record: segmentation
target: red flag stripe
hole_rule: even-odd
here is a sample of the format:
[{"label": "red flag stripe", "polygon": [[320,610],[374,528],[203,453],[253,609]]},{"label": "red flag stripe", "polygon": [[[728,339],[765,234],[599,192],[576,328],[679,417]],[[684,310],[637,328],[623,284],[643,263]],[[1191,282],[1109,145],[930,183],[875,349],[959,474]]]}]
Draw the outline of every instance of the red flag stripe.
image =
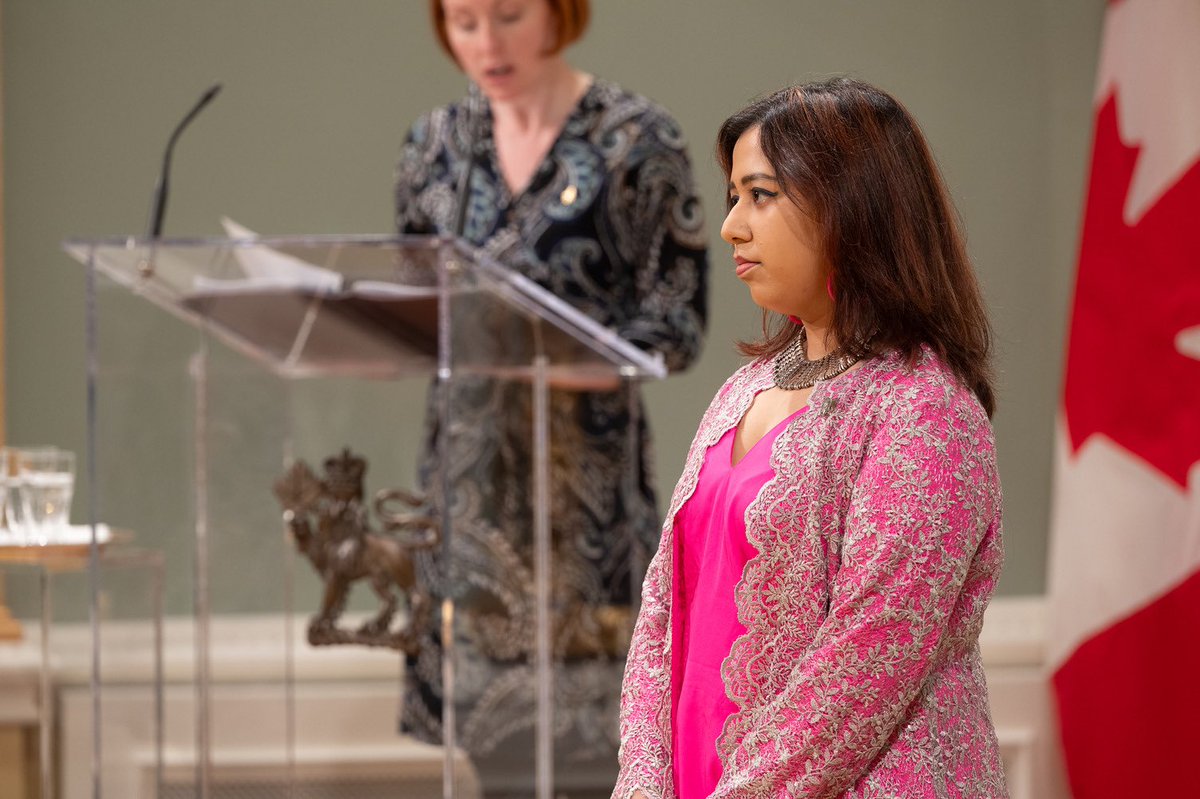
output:
[{"label": "red flag stripe", "polygon": [[1197,721],[1200,717],[1200,574],[1196,574],[1146,608],[1104,630],[1080,646],[1053,676],[1070,785],[1076,799],[1139,799],[1143,797],[1200,797],[1200,771],[1195,762],[1200,743]]}]

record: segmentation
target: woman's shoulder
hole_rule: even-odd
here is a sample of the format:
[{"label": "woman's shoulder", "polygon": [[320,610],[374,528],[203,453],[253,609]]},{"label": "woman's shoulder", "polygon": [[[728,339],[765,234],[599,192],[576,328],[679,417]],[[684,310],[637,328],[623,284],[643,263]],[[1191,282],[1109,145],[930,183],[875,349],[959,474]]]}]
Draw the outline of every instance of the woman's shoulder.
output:
[{"label": "woman's shoulder", "polygon": [[635,127],[641,132],[653,134],[656,138],[674,147],[682,148],[686,144],[679,124],[671,113],[660,103],[640,93],[630,90],[615,82],[596,77],[588,94],[589,99],[600,113],[600,124],[604,132],[609,133],[625,128]]},{"label": "woman's shoulder", "polygon": [[911,360],[901,353],[892,351],[872,359],[860,370],[859,401],[886,415],[894,415],[898,412],[905,416],[930,414],[953,417],[974,425],[990,425],[986,413],[974,392],[959,379],[945,362],[929,348],[923,346]]},{"label": "woman's shoulder", "polygon": [[466,99],[462,98],[436,107],[418,116],[409,127],[405,140],[410,144],[425,148],[445,142],[446,134],[465,113]]},{"label": "woman's shoulder", "polygon": [[659,102],[641,93],[631,90],[616,82],[595,76],[588,93],[598,104],[610,108],[622,108],[634,115],[638,115],[651,119],[674,122],[672,114]]}]

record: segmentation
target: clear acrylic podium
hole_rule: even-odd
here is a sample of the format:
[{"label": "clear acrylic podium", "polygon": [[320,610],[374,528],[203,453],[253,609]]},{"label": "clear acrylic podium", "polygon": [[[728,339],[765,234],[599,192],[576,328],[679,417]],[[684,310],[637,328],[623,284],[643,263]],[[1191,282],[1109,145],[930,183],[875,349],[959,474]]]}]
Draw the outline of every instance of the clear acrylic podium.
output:
[{"label": "clear acrylic podium", "polygon": [[[303,237],[173,240],[68,240],[64,249],[87,267],[88,415],[89,452],[82,486],[93,520],[137,531],[139,543],[166,551],[168,636],[165,764],[147,796],[237,796],[226,777],[249,752],[278,766],[287,786],[279,796],[309,796],[311,759],[360,731],[336,714],[311,719],[304,699],[313,685],[351,687],[361,677],[397,685],[405,655],[387,648],[310,647],[304,627],[321,600],[321,580],[297,551],[271,487],[298,459],[314,466],[347,447],[367,459],[367,497],[377,490],[413,486],[416,456],[430,412],[441,430],[454,429],[450,387],[460,379],[512,380],[530,391],[533,468],[527,482],[533,516],[528,561],[532,643],[522,655],[531,668],[529,738],[503,755],[511,767],[504,783],[492,785],[457,745],[455,686],[474,664],[457,650],[470,619],[457,608],[456,578],[472,564],[456,562],[453,479],[433,479],[440,534],[441,584],[434,594],[441,647],[445,746],[427,751],[442,764],[436,796],[553,796],[568,790],[555,763],[555,623],[549,398],[555,386],[588,387],[610,391],[636,415],[636,384],[666,376],[665,365],[532,282],[460,242],[440,237]],[[363,747],[364,774],[393,756],[390,742]],[[370,616],[374,598],[362,587],[351,595],[346,618]],[[237,715],[225,696],[240,690],[253,697],[254,713]],[[645,548],[630,541],[632,585],[639,585]],[[171,652],[171,625],[184,632],[183,656]],[[626,484],[612,487],[617,496],[635,490],[633,468]],[[607,673],[620,682],[619,653]],[[99,763],[102,797],[106,770],[121,765]],[[404,745],[389,707],[396,747]],[[392,795],[382,782],[373,795]]]}]

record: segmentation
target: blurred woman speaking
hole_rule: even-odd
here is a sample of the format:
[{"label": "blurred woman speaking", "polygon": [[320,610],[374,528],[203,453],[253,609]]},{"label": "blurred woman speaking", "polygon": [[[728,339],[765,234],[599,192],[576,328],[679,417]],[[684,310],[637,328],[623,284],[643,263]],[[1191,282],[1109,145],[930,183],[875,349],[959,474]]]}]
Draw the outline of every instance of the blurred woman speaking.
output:
[{"label": "blurred woman speaking", "polygon": [[[706,234],[681,131],[668,112],[646,98],[574,68],[562,51],[585,32],[590,10],[587,0],[430,0],[437,40],[478,90],[417,120],[404,143],[396,178],[396,220],[400,233],[461,235],[466,241],[648,352],[660,354],[671,371],[687,367],[699,354],[706,322]],[[618,692],[631,593],[630,563],[657,544],[658,515],[649,464],[650,436],[638,397],[614,382],[603,385],[558,384],[550,393],[552,531],[555,553],[555,721],[557,738],[574,760],[593,753],[600,760],[616,749]],[[433,483],[443,477],[451,482],[455,560],[464,565],[455,586],[462,668],[456,688],[458,744],[474,756],[486,756],[532,723],[533,694],[531,436],[529,383],[481,377],[457,377],[450,383],[452,427],[442,431],[430,405],[420,472],[434,507],[442,500]],[[432,640],[409,663],[403,726],[426,740],[441,740],[441,648]],[[421,568],[435,587],[442,575],[435,557],[426,557]],[[446,463],[438,449],[444,435],[450,437]],[[481,325],[480,335],[502,335]],[[470,173],[465,197],[459,188]]]}]

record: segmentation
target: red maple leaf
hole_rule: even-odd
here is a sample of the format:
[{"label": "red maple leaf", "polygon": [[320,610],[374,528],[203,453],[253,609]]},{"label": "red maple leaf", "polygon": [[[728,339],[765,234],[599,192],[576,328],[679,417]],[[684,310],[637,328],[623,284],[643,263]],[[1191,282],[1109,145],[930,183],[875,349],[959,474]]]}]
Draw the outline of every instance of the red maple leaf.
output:
[{"label": "red maple leaf", "polygon": [[1115,94],[1098,110],[1090,180],[1070,335],[1064,394],[1067,423],[1074,452],[1092,435],[1105,435],[1184,488],[1189,467],[1200,459],[1200,362],[1179,352],[1176,341],[1180,331],[1200,325],[1200,164],[1193,164],[1132,227],[1123,220],[1122,212],[1140,151],[1120,142]]}]

